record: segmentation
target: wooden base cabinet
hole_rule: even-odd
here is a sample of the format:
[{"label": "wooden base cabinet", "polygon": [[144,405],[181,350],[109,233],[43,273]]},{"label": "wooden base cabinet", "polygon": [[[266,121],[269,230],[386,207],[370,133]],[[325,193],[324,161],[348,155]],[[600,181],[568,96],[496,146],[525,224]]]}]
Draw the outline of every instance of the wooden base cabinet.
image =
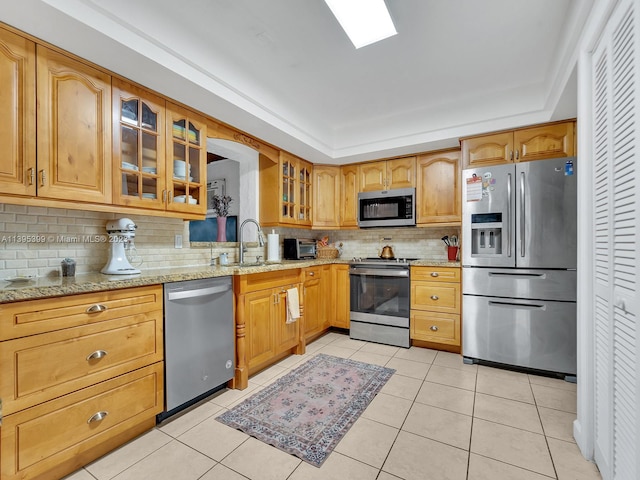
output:
[{"label": "wooden base cabinet", "polygon": [[303,291],[305,314],[305,327],[304,332],[305,340],[308,341],[325,331],[330,327],[330,314],[329,310],[331,306],[328,301],[331,297],[331,265],[322,265],[320,266],[310,267],[303,269]]},{"label": "wooden base cabinet", "polygon": [[0,443],[1,479],[12,479],[59,478],[79,468],[155,425],[155,416],[163,410],[164,388],[162,287],[158,285],[0,305],[0,359],[3,366],[0,388],[4,414]]},{"label": "wooden base cabinet", "polygon": [[436,349],[438,344],[443,345],[448,349],[461,346],[460,322],[461,300],[460,268],[455,267],[411,267],[411,293],[410,334],[412,340],[432,343]]},{"label": "wooden base cabinet", "polygon": [[349,264],[333,264],[331,273],[332,275],[332,288],[331,297],[334,308],[333,314],[330,318],[330,325],[334,327],[346,329],[350,329],[350,289]]},{"label": "wooden base cabinet", "polygon": [[[236,369],[232,387],[242,390],[248,386],[248,377],[289,353],[304,354],[304,299],[301,293],[301,269],[286,270],[234,276],[234,294],[236,298]],[[299,292],[301,318],[290,324],[286,324],[286,291],[290,288],[297,288]]]}]

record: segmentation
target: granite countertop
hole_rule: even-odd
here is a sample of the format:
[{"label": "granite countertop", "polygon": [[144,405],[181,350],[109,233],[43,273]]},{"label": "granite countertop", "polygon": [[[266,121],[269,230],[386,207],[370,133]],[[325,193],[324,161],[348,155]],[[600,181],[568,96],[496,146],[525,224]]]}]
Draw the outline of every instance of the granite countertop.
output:
[{"label": "granite countertop", "polygon": [[[278,270],[283,270],[327,264],[349,264],[351,259],[316,259],[314,260],[287,260],[277,263],[265,263],[261,265],[249,265],[241,267],[233,264],[226,266],[199,266],[177,267],[148,270],[136,275],[107,275],[96,273],[79,274],[74,277],[39,277],[27,282],[11,283],[0,279],[0,304],[18,301],[83,293],[94,292],[124,288],[160,284],[172,282],[233,275],[243,275]],[[420,259],[410,263],[415,266],[460,267],[460,263],[441,259]]]}]

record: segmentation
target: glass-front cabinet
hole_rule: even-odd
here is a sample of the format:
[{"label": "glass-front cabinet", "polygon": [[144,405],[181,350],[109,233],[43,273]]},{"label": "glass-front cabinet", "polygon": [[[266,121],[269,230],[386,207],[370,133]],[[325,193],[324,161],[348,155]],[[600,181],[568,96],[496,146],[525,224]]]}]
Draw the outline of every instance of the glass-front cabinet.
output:
[{"label": "glass-front cabinet", "polygon": [[167,204],[168,210],[192,213],[206,213],[206,124],[205,119],[191,111],[167,102],[167,187],[168,191]]},{"label": "glass-front cabinet", "polygon": [[280,222],[285,224],[310,225],[312,220],[311,214],[312,210],[311,206],[312,202],[312,164],[283,151],[280,156],[281,174],[281,211]]},{"label": "glass-front cabinet", "polygon": [[115,171],[114,196],[119,204],[148,208],[165,209],[163,194],[166,190],[165,183],[165,144],[164,140],[165,100],[148,91],[114,78],[113,83],[113,100],[114,122],[113,128]]}]

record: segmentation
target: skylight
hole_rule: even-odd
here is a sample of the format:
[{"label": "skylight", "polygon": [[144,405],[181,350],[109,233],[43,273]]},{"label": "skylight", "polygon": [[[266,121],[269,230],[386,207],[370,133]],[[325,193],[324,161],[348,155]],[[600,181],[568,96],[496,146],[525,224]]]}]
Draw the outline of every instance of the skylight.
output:
[{"label": "skylight", "polygon": [[376,42],[397,34],[395,27],[385,4],[384,0],[325,0],[334,15],[354,45],[356,49]]}]

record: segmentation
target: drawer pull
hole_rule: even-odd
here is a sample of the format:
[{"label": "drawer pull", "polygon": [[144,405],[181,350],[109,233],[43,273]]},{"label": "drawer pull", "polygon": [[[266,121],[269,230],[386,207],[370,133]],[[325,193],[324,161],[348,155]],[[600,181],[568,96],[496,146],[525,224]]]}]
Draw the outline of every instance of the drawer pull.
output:
[{"label": "drawer pull", "polygon": [[314,276],[314,272],[308,272],[309,276]]},{"label": "drawer pull", "polygon": [[103,420],[108,414],[108,411],[99,411],[90,417],[87,421],[88,424],[94,422]]},{"label": "drawer pull", "polygon": [[436,295],[432,295],[430,298],[435,301],[436,301],[440,298]]},{"label": "drawer pull", "polygon": [[430,328],[430,330],[435,332],[438,331],[438,327],[434,325],[433,324]]},{"label": "drawer pull", "polygon": [[95,313],[105,311],[109,308],[105,305],[99,304],[95,304],[87,308],[86,313]]},{"label": "drawer pull", "polygon": [[101,350],[97,350],[87,356],[86,358],[87,362],[95,359],[99,359],[104,357],[107,355],[107,351]]},{"label": "drawer pull", "polygon": [[430,276],[431,275],[433,277],[437,277],[439,276],[438,272],[431,272]]}]

